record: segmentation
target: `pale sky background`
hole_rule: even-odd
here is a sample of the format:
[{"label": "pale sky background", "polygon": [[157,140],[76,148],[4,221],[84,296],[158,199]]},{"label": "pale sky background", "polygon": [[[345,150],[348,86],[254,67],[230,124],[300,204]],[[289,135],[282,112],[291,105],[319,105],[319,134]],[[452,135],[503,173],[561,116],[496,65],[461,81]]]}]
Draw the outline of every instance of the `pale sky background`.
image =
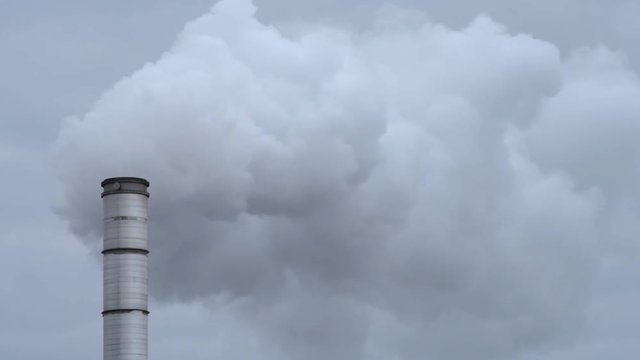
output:
[{"label": "pale sky background", "polygon": [[93,359],[102,356],[101,267],[99,252],[99,179],[108,176],[147,176],[152,184],[152,296],[150,323],[150,357],[154,359],[505,359],[548,360],[633,359],[640,358],[639,263],[640,169],[640,80],[640,2],[633,0],[444,1],[440,0],[370,1],[255,0],[255,15],[246,1],[227,1],[211,14],[212,1],[88,1],[0,0],[0,247],[0,359]]}]

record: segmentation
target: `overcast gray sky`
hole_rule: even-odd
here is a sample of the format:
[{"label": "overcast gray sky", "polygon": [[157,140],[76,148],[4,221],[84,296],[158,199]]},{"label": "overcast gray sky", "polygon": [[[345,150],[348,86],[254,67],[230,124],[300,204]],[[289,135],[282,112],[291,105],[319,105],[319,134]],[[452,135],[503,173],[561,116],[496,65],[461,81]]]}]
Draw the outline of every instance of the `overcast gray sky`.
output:
[{"label": "overcast gray sky", "polygon": [[633,0],[491,1],[456,0],[352,1],[270,0],[226,1],[211,11],[213,1],[86,1],[0,0],[0,216],[0,359],[88,359],[101,357],[101,293],[99,180],[104,176],[147,176],[152,182],[152,303],[150,353],[154,359],[475,359],[634,359],[640,356],[638,231],[640,211],[640,104],[639,2]]}]

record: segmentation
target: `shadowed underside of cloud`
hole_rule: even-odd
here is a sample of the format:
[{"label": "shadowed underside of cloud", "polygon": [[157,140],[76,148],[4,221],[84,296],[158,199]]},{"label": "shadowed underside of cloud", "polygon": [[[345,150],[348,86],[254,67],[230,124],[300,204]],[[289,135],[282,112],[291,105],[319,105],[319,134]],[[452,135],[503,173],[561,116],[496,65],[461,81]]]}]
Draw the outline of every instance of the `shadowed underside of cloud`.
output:
[{"label": "shadowed underside of cloud", "polygon": [[[102,227],[97,186],[101,178],[120,175],[143,176],[152,181],[152,295],[165,301],[202,301],[232,313],[265,343],[261,358],[314,359],[507,359],[566,340],[581,324],[591,276],[598,264],[599,248],[610,239],[624,241],[637,209],[621,200],[637,193],[638,163],[625,156],[637,153],[639,80],[607,49],[583,50],[565,61],[553,45],[524,35],[513,35],[490,19],[481,17],[459,32],[425,21],[405,21],[398,11],[363,34],[325,26],[311,27],[293,38],[257,21],[249,1],[223,1],[207,14],[187,25],[170,51],[109,89],[88,114],[66,121],[54,149],[54,160],[67,193],[60,212],[76,235],[96,247]],[[622,185],[617,182],[619,172],[629,175]]]}]

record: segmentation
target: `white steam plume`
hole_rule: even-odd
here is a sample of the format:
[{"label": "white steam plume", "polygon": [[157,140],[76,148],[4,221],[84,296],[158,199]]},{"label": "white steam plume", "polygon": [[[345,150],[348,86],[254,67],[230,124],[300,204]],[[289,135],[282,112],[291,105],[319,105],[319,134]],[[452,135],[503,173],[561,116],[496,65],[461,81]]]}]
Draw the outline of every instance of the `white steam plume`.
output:
[{"label": "white steam plume", "polygon": [[[186,27],[170,51],[109,89],[89,113],[65,123],[53,152],[67,194],[60,212],[77,235],[95,246],[101,228],[96,186],[101,178],[115,176],[144,176],[152,183],[153,296],[165,301],[201,301],[223,307],[248,324],[271,349],[260,358],[297,359],[452,359],[502,360],[564,340],[581,324],[591,276],[598,263],[598,247],[603,237],[612,237],[610,223],[629,224],[631,209],[616,205],[623,194],[637,194],[638,161],[605,162],[618,151],[637,152],[638,114],[639,83],[608,50],[584,51],[564,62],[554,45],[523,35],[515,36],[483,16],[458,32],[427,22],[404,26],[401,15],[364,34],[328,27],[311,27],[290,38],[254,19],[255,8],[249,1],[225,1]],[[603,131],[630,132],[620,147],[610,144],[597,153],[609,175],[585,166],[582,151],[592,151],[593,137]],[[619,188],[613,180],[617,171],[626,171],[634,180]],[[610,88],[625,96],[601,100]],[[613,122],[615,130],[608,129],[605,116]]]}]

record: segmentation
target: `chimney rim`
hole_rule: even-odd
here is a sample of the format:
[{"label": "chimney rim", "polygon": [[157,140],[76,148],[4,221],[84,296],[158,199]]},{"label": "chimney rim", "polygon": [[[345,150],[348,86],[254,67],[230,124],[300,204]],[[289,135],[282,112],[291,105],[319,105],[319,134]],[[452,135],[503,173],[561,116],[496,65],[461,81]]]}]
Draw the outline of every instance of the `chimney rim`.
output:
[{"label": "chimney rim", "polygon": [[142,184],[145,186],[149,187],[150,185],[149,181],[143,178],[137,177],[113,177],[105,179],[101,183],[102,188],[106,185],[114,183],[133,183]]}]

